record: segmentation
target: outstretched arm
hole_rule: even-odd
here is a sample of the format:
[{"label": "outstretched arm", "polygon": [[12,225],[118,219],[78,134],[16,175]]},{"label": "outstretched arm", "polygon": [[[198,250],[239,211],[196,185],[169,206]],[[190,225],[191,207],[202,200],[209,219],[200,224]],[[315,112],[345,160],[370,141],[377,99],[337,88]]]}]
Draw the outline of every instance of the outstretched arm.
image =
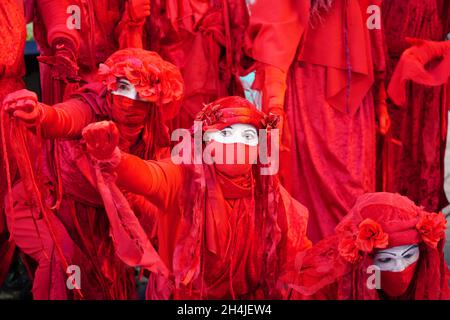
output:
[{"label": "outstretched arm", "polygon": [[90,107],[82,101],[77,99],[72,99],[63,103],[57,104],[52,107],[38,102],[37,95],[33,92],[26,90],[21,90],[8,95],[5,99],[3,103],[4,110],[11,116],[24,122],[31,130],[35,130],[40,125],[42,137],[50,139],[55,138],[76,138],[81,136],[82,129],[90,123],[95,121],[95,116]]},{"label": "outstretched arm", "polygon": [[117,163],[113,169],[117,177],[116,183],[118,187],[127,191],[144,196],[160,208],[167,208],[169,204],[176,198],[182,184],[183,176],[181,167],[174,164],[169,159],[164,161],[145,161],[133,155],[123,152],[118,149],[119,133],[116,126],[113,122],[103,121],[88,125],[83,131],[83,136],[88,152],[96,159],[104,163]]}]

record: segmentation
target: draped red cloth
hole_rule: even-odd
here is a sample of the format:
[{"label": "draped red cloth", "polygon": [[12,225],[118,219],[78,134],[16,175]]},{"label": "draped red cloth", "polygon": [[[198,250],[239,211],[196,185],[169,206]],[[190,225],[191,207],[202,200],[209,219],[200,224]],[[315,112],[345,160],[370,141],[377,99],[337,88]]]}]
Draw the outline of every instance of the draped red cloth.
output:
[{"label": "draped red cloth", "polygon": [[[23,55],[26,38],[25,21],[23,3],[17,0],[5,0],[0,5],[0,45],[3,49],[0,53],[0,106],[5,96],[11,92],[18,90],[24,87],[22,79],[25,73]],[[3,147],[0,146],[0,160],[2,164],[0,166],[0,288],[7,275],[13,255],[15,247],[14,243],[8,240],[9,236],[3,211],[4,209],[4,197],[7,191],[6,180],[6,174],[3,159]],[[16,168],[12,167],[12,174],[15,175]]]},{"label": "draped red cloth", "polygon": [[152,2],[152,14],[148,20],[144,37],[147,41],[145,48],[158,52],[163,58],[179,67],[186,84],[184,101],[180,112],[171,125],[171,129],[191,127],[196,114],[200,111],[203,105],[223,96],[244,94],[243,90],[238,78],[242,69],[241,64],[243,54],[242,50],[245,32],[248,22],[248,12],[245,0],[206,0],[157,0]]},{"label": "draped red cloth", "polygon": [[310,14],[307,1],[287,1],[280,1],[279,10],[274,11],[269,1],[256,1],[249,28],[254,32],[252,47],[261,48],[260,53],[253,56],[259,61],[288,72],[285,112],[285,122],[290,134],[283,134],[283,144],[289,149],[281,154],[281,178],[288,191],[310,210],[308,234],[313,242],[331,234],[339,221],[351,207],[358,196],[375,189],[375,107],[371,89],[375,79],[382,75],[384,67],[382,40],[379,30],[367,30],[366,21],[369,16],[366,11],[370,4],[380,4],[380,1],[355,1],[335,0],[329,9],[319,11],[319,17]]},{"label": "draped red cloth", "polygon": [[[389,107],[389,111],[392,122],[392,127],[385,140],[382,156],[383,166],[383,191],[398,192],[407,196],[417,203],[432,211],[438,210],[444,206],[446,202],[443,191],[445,142],[447,123],[447,110],[444,102],[445,86],[439,86],[431,87],[419,82],[406,82],[406,100],[404,106],[397,106],[392,102]],[[444,37],[450,30],[445,30],[444,20],[449,10],[447,1],[402,1],[384,1],[383,6],[384,27],[388,52],[388,79],[390,79],[399,61],[401,55],[409,46],[404,38],[409,37],[427,40],[442,41]],[[402,71],[407,72],[412,71],[411,67],[407,67]],[[416,79],[423,76],[416,74]]]},{"label": "draped red cloth", "polygon": [[[295,292],[293,299],[366,300],[450,300],[449,273],[443,253],[445,242],[446,221],[443,214],[430,213],[417,206],[407,198],[398,194],[384,193],[370,193],[362,196],[356,201],[355,205],[336,228],[336,233],[320,241],[310,250],[305,255],[297,283],[293,287]],[[380,289],[370,288],[368,284],[373,273],[369,273],[368,268],[374,264],[373,258],[375,249],[414,244],[419,244],[420,254],[416,271],[406,292],[400,297],[392,298],[388,296]]]}]

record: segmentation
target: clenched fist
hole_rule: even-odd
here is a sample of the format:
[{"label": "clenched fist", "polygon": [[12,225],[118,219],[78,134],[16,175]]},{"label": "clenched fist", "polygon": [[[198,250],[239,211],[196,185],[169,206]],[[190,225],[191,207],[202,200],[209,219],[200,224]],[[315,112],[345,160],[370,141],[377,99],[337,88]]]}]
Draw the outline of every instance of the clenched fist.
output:
[{"label": "clenched fist", "polygon": [[128,12],[130,17],[132,21],[136,22],[140,22],[144,20],[151,14],[151,7],[150,0],[129,0],[128,5]]},{"label": "clenched fist", "polygon": [[25,122],[29,126],[37,124],[39,120],[40,116],[40,108],[37,95],[34,92],[24,89],[12,93],[7,96],[6,97],[3,102],[3,107],[6,112],[12,117],[19,119]]},{"label": "clenched fist", "polygon": [[99,160],[106,160],[112,157],[113,153],[115,149],[118,145],[120,136],[119,131],[117,127],[113,122],[109,121],[104,121],[90,124],[84,128],[82,132],[82,136],[88,152],[94,157]]}]

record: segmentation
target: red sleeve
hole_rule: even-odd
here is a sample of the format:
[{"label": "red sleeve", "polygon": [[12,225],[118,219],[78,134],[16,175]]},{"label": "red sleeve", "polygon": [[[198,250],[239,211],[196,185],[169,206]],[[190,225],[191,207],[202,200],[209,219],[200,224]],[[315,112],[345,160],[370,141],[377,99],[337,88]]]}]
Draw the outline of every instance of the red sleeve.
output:
[{"label": "red sleeve", "polygon": [[43,137],[50,139],[53,138],[77,138],[81,136],[82,129],[87,125],[95,121],[95,116],[91,108],[87,104],[80,100],[76,99],[72,99],[63,103],[57,104],[52,107],[42,104],[41,103],[42,110],[41,125]]},{"label": "red sleeve", "polygon": [[71,4],[66,0],[60,0],[56,1],[52,0],[35,0],[39,11],[41,14],[44,21],[45,26],[47,30],[47,40],[49,44],[52,44],[55,39],[60,38],[70,39],[70,40],[74,45],[74,47],[78,49],[80,44],[79,35],[76,30],[70,30],[67,26],[67,19],[69,18],[69,14],[67,13],[67,9]]},{"label": "red sleeve", "polygon": [[116,169],[117,177],[117,185],[121,188],[130,192],[144,196],[160,208],[167,208],[177,197],[181,188],[183,176],[181,167],[172,163],[169,159],[162,161],[145,161],[133,155],[122,153],[122,160]]},{"label": "red sleeve", "polygon": [[251,13],[250,18],[250,22],[247,35],[247,50],[249,55],[259,62],[271,65],[287,72],[296,54],[301,38],[309,20],[309,1],[287,0],[278,0],[274,6],[274,0],[258,0],[250,8]]}]

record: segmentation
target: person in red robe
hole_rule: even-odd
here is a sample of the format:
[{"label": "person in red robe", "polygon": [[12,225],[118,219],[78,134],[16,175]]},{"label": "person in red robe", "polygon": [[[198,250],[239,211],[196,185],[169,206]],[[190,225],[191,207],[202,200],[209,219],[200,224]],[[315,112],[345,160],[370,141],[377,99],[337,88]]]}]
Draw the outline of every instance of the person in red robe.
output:
[{"label": "person in red robe", "polygon": [[171,128],[190,128],[197,113],[201,111],[203,105],[223,96],[236,95],[245,96],[239,77],[245,67],[242,63],[243,57],[243,46],[245,33],[248,23],[248,10],[245,0],[152,0],[152,13],[147,22],[144,35],[145,43],[144,48],[158,52],[163,58],[179,67],[186,84],[186,94],[181,111],[171,124]]},{"label": "person in red robe", "polygon": [[117,50],[131,47],[136,48],[142,48],[142,35],[145,19],[150,13],[150,0],[79,0],[73,1],[29,0],[29,7],[33,8],[35,38],[41,54],[40,61],[42,101],[51,105],[61,102],[82,85],[94,81],[96,76],[99,64],[104,62],[109,56]]},{"label": "person in red robe", "polygon": [[296,292],[293,298],[306,299],[357,300],[450,300],[449,273],[443,253],[445,242],[446,220],[443,214],[430,213],[417,206],[409,199],[398,194],[386,193],[370,193],[361,196],[348,214],[337,227],[335,234],[322,240],[305,254],[297,283],[292,286]]},{"label": "person in red robe", "polygon": [[[0,53],[0,106],[7,94],[25,87],[22,78],[25,73],[23,54],[25,45],[26,37],[24,10],[22,1],[16,0],[8,0],[0,2],[0,47],[4,49]],[[0,166],[0,287],[1,287],[8,273],[15,249],[14,243],[9,240],[9,234],[7,230],[4,212],[4,204],[3,200],[7,190],[6,180],[7,181],[5,168],[3,164],[3,148],[0,144],[0,160],[2,164]],[[15,168],[11,168],[13,179],[15,175]],[[2,132],[8,128],[0,128]]]},{"label": "person in red robe", "polygon": [[[15,92],[4,100],[4,110],[11,118],[10,142],[23,180],[10,188],[7,205],[8,228],[18,247],[38,263],[33,282],[33,298],[38,299],[129,299],[135,297],[134,266],[139,266],[157,273],[167,273],[167,269],[158,257],[148,239],[147,235],[134,215],[111,216],[106,214],[85,149],[80,142],[82,129],[88,124],[96,121],[108,119],[114,120],[120,130],[120,147],[145,159],[156,159],[167,152],[170,141],[165,125],[178,110],[183,93],[183,81],[178,70],[155,53],[139,49],[126,49],[114,53],[99,69],[100,83],[92,83],[83,87],[68,100],[52,107],[38,102],[36,95],[26,90]],[[66,286],[68,267],[74,265],[81,269],[81,283],[71,283],[72,290]],[[43,144],[42,138],[55,142],[50,145],[51,152],[41,151]]]},{"label": "person in red robe", "polygon": [[[277,119],[265,115],[242,97],[226,97],[217,100],[206,106],[197,116],[197,123],[194,127],[194,137],[205,135],[205,142],[196,147],[189,134],[180,144],[187,142],[196,149],[186,155],[187,149],[180,151],[188,161],[177,164],[174,157],[161,161],[144,161],[117,148],[116,128],[111,122],[94,123],[84,129],[83,134],[86,144],[106,181],[114,177],[110,189],[119,188],[142,196],[159,207],[158,228],[158,253],[171,271],[172,285],[164,287],[151,275],[147,291],[147,298],[202,299],[237,299],[286,298],[289,294],[283,284],[292,280],[296,258],[311,245],[305,234],[308,216],[307,209],[290,196],[279,183],[276,175],[263,175],[255,152],[262,150],[261,135],[276,126]],[[111,198],[104,197],[108,203],[107,207],[122,211],[125,206]],[[195,162],[195,157],[207,157],[204,153],[212,149],[210,162]],[[239,148],[244,151],[241,159],[237,152]],[[223,160],[224,155],[232,159],[228,162]]]},{"label": "person in red robe", "polygon": [[[431,211],[439,210],[447,204],[443,190],[445,141],[447,132],[447,111],[444,101],[445,89],[443,85],[430,87],[414,81],[407,84],[406,100],[401,106],[394,103],[389,103],[389,113],[392,120],[392,126],[384,144],[382,156],[383,166],[383,191],[401,193]],[[450,11],[450,2],[441,0],[411,1],[401,0],[399,1],[384,1],[382,5],[384,30],[387,49],[387,82],[389,82],[402,54],[411,45],[407,42],[407,37],[441,42],[450,31],[445,23]]]},{"label": "person in red robe", "polygon": [[255,87],[263,93],[263,110],[284,117],[281,170],[282,181],[290,193],[310,210],[308,235],[314,243],[333,232],[335,227],[361,194],[375,191],[375,157],[376,113],[379,117],[382,132],[389,123],[385,106],[382,83],[384,68],[383,44],[381,30],[368,27],[367,21],[374,17],[366,13],[369,5],[380,5],[380,1],[364,0],[330,0],[298,1],[278,1],[275,7],[271,1],[259,0],[252,7],[247,48],[249,55],[257,61]]}]

